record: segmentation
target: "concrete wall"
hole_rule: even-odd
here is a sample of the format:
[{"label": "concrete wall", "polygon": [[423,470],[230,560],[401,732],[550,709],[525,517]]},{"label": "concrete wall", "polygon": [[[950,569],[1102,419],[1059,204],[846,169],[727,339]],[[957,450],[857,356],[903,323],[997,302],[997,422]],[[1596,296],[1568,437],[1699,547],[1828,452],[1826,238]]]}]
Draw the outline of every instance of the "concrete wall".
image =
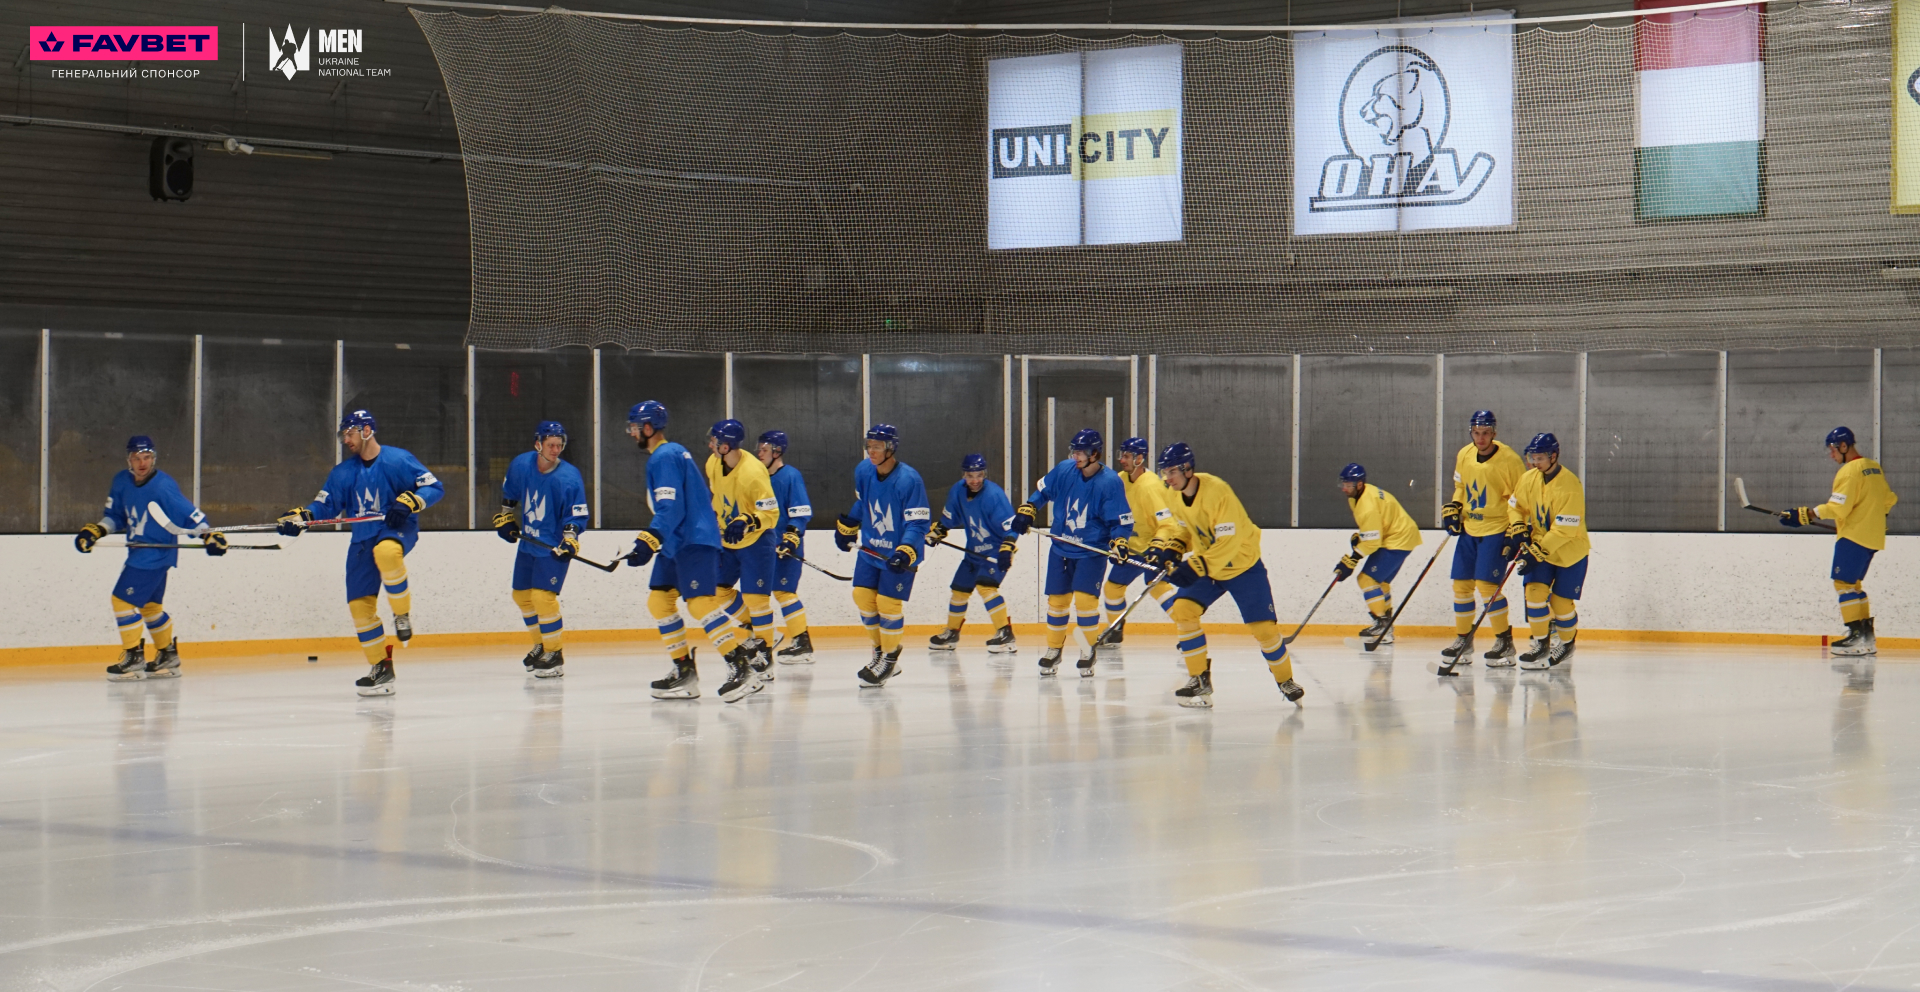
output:
[{"label": "concrete wall", "polygon": [[[1581,612],[1584,629],[1676,634],[1817,635],[1840,630],[1828,574],[1832,540],[1818,535],[1668,534],[1598,533]],[[345,534],[314,533],[293,541],[272,536],[234,535],[234,542],[282,543],[280,552],[233,552],[221,560],[184,552],[165,597],[180,636],[191,642],[341,638],[352,634],[342,594]],[[67,536],[0,536],[0,594],[17,607],[0,617],[0,650],[114,644],[116,638],[107,599],[124,552],[104,550],[78,555]],[[425,634],[519,634],[523,627],[507,593],[512,551],[489,532],[428,533],[409,557],[416,629]],[[1346,547],[1346,530],[1271,530],[1264,535],[1264,550],[1282,623],[1294,624],[1330,579],[1330,568]],[[623,568],[609,575],[576,564],[562,598],[569,630],[613,630],[650,628],[644,608],[646,570]],[[1920,578],[1920,537],[1893,537],[1867,580],[1883,637],[1920,630],[1920,604],[1902,594]],[[908,624],[938,624],[945,616],[946,586],[958,552],[933,550],[909,607]],[[822,626],[858,624],[844,585],[808,570],[802,587],[811,623]],[[1016,623],[1043,620],[1037,577],[1036,536],[1027,537],[1005,590]],[[1406,625],[1437,627],[1451,623],[1447,552],[1401,622]],[[1352,582],[1337,589],[1315,622],[1356,627],[1365,619]],[[830,532],[809,533],[809,553],[824,566],[847,574],[852,557],[834,549]],[[605,560],[630,546],[627,532],[592,532],[582,541],[587,554]],[[1429,531],[1426,549],[1411,555],[1396,586],[1403,595],[1442,535]],[[1222,601],[1208,619],[1224,623],[1238,619],[1230,601]],[[1166,620],[1150,601],[1135,616],[1148,624]],[[972,619],[985,622],[976,601]]]}]

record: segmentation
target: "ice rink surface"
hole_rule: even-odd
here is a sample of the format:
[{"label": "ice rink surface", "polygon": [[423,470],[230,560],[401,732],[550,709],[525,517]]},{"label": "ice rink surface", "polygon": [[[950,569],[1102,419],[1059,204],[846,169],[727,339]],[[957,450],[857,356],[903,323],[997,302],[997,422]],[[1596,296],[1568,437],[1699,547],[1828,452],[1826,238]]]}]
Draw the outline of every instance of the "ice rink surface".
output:
[{"label": "ice rink surface", "polygon": [[825,642],[814,666],[780,667],[769,691],[729,706],[715,696],[722,666],[703,664],[707,696],[692,702],[653,702],[645,685],[665,669],[657,653],[576,646],[563,681],[523,676],[517,648],[407,651],[394,698],[358,699],[349,683],[365,666],[264,659],[194,663],[181,681],[107,684],[94,668],[0,674],[0,990],[559,990],[1674,989],[1864,990],[1920,988],[1920,666],[1891,652],[1877,665],[1833,666],[1815,649],[1582,645],[1570,671],[1428,673],[1439,642],[1403,641],[1392,656],[1366,657],[1332,639],[1299,643],[1304,709],[1283,702],[1249,642],[1219,644],[1215,710],[1178,709],[1169,692],[1184,680],[1168,639],[1136,638],[1092,679],[1037,679],[1033,644],[1009,660],[972,648],[944,657],[909,646],[903,675],[877,692],[854,686],[867,651],[855,641]]}]

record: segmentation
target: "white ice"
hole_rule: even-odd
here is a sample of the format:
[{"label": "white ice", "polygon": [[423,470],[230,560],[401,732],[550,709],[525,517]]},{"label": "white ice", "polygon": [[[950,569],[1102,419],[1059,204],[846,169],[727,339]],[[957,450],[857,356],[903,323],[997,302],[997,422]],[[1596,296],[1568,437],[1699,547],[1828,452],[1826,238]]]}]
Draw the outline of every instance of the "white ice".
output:
[{"label": "white ice", "polygon": [[0,990],[672,990],[1647,989],[1882,990],[1920,987],[1920,720],[1920,667],[1901,659],[1834,667],[1815,649],[1716,649],[1583,644],[1569,672],[1469,669],[1450,682],[1426,669],[1440,642],[1404,641],[1393,656],[1366,657],[1332,640],[1301,642],[1302,710],[1282,701],[1248,641],[1219,645],[1215,710],[1178,709],[1169,692],[1185,678],[1166,638],[1136,638],[1093,678],[1038,679],[1033,645],[1012,659],[992,659],[975,645],[945,657],[909,646],[904,674],[881,691],[855,688],[865,647],[839,640],[753,698],[728,706],[715,697],[721,666],[704,664],[707,696],[693,702],[653,702],[645,686],[665,668],[656,650],[572,646],[564,681],[523,676],[517,648],[403,652],[397,696],[358,699],[348,659],[193,662],[181,681],[109,685],[92,667],[0,675]]}]

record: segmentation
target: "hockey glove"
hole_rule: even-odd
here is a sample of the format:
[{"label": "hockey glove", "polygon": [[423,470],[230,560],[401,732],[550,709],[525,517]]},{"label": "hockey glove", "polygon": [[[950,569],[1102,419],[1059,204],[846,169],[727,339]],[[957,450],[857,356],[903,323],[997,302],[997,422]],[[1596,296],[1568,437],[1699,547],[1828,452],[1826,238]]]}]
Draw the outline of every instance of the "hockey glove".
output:
[{"label": "hockey glove", "polygon": [[1205,577],[1205,561],[1198,556],[1182,561],[1174,567],[1167,577],[1167,581],[1176,586],[1183,588],[1197,583],[1200,579]]},{"label": "hockey glove", "polygon": [[748,531],[748,519],[742,516],[734,518],[727,523],[722,535],[723,544],[730,545],[737,545],[743,541]]},{"label": "hockey glove", "polygon": [[1016,510],[1011,521],[1012,530],[1017,535],[1024,535],[1030,530],[1037,517],[1037,509],[1031,502],[1023,502]]},{"label": "hockey glove", "polygon": [[1362,539],[1361,533],[1357,531],[1350,533],[1350,548],[1357,548]]},{"label": "hockey glove", "polygon": [[1112,539],[1107,556],[1116,564],[1132,564],[1129,560],[1129,539],[1124,537],[1117,537]]},{"label": "hockey glove", "polygon": [[203,544],[206,554],[211,557],[218,557],[228,553],[229,543],[225,535],[217,531],[211,531],[203,535]]},{"label": "hockey glove", "polygon": [[306,506],[292,508],[277,519],[276,532],[282,535],[296,538],[301,535],[314,518],[312,513]]},{"label": "hockey glove", "polygon": [[1354,553],[1349,553],[1338,561],[1333,571],[1336,577],[1336,581],[1343,581],[1350,578],[1356,568],[1360,565],[1361,559],[1359,555]]},{"label": "hockey glove", "polygon": [[398,529],[412,516],[425,508],[425,502],[413,492],[407,491],[397,495],[392,505],[388,507],[385,513],[385,524],[387,528]]},{"label": "hockey glove", "polygon": [[1524,522],[1515,522],[1509,526],[1503,536],[1500,552],[1502,561],[1512,562],[1518,554],[1522,545],[1530,542],[1530,526]]},{"label": "hockey glove", "polygon": [[935,522],[929,529],[927,538],[929,546],[940,543],[945,539],[949,532],[949,528],[942,522]]},{"label": "hockey glove", "polygon": [[562,530],[561,536],[558,546],[551,552],[555,558],[569,559],[579,554],[580,546],[576,530],[570,526]]},{"label": "hockey glove", "polygon": [[789,528],[781,535],[780,543],[776,549],[776,556],[783,558],[801,558],[803,538],[797,529]]},{"label": "hockey glove", "polygon": [[106,535],[108,531],[98,523],[90,523],[84,527],[75,535],[74,542],[76,549],[82,553],[90,553],[98,540]]},{"label": "hockey glove", "polygon": [[1154,572],[1162,571],[1179,556],[1173,549],[1162,543],[1154,543],[1141,556],[1142,561]]},{"label": "hockey glove", "polygon": [[492,526],[501,539],[509,543],[517,543],[520,535],[520,528],[515,508],[517,504],[512,501],[503,501],[501,508],[492,518]]},{"label": "hockey glove", "polygon": [[1536,542],[1528,541],[1520,547],[1518,554],[1521,564],[1519,571],[1524,575],[1532,571],[1535,566],[1546,562],[1549,553]]},{"label": "hockey glove", "polygon": [[1011,565],[1018,543],[1013,539],[1009,538],[1000,545],[996,562],[998,568],[1003,574],[1010,570]]},{"label": "hockey glove", "polygon": [[1794,509],[1780,513],[1780,521],[1783,526],[1795,528],[1812,525],[1815,521],[1821,519],[1811,507],[1799,507]]},{"label": "hockey glove", "polygon": [[843,514],[836,521],[835,544],[842,552],[851,551],[858,535],[860,528],[858,519],[852,516]]},{"label": "hockey glove", "polygon": [[662,547],[662,543],[657,533],[652,528],[637,533],[633,549],[625,558],[630,567],[639,567],[647,564]]},{"label": "hockey glove", "polygon": [[911,570],[916,564],[917,556],[911,547],[899,544],[887,560],[886,565],[889,570],[896,573],[902,573]]},{"label": "hockey glove", "polygon": [[1462,518],[1464,507],[1460,501],[1449,501],[1442,507],[1442,528],[1446,533],[1459,536],[1464,534],[1464,526]]}]

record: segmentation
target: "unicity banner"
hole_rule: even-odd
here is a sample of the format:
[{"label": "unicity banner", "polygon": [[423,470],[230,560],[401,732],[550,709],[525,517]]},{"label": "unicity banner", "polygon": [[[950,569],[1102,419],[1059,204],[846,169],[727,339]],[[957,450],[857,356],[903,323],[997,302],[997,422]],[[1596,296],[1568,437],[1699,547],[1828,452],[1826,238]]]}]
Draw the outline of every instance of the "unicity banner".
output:
[{"label": "unicity banner", "polygon": [[1405,20],[1377,29],[1294,36],[1294,234],[1305,235],[1496,227],[1513,224],[1513,31],[1510,11],[1480,11],[1467,16],[1473,23],[1451,26],[1443,19]]},{"label": "unicity banner", "polygon": [[988,62],[989,247],[995,249],[1171,241],[1182,239],[1181,131],[1182,47],[1176,44],[995,60]]}]

